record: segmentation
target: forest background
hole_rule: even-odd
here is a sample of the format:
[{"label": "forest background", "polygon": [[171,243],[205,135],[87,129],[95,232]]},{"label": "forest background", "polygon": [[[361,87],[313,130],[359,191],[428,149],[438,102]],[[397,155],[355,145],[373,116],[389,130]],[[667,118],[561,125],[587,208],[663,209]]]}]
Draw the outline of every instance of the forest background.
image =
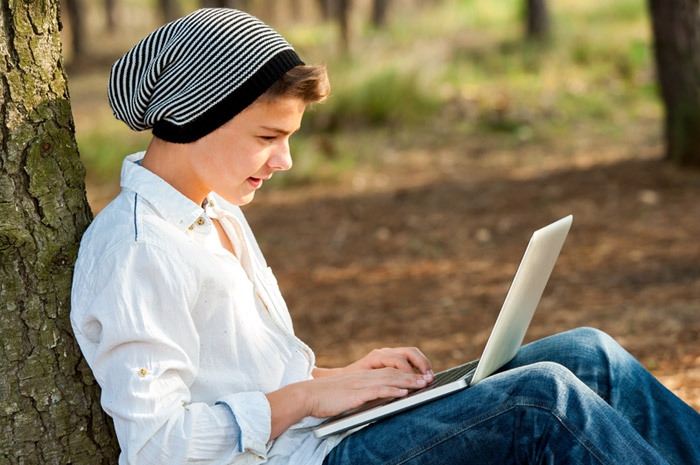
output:
[{"label": "forest background", "polygon": [[[524,3],[518,0],[395,0],[389,3],[384,22],[373,23],[371,1],[355,0],[349,10],[345,42],[336,20],[325,19],[317,1],[248,0],[248,10],[281,31],[308,63],[326,62],[333,89],[329,101],[306,113],[301,132],[291,140],[295,167],[266,184],[246,213],[290,308],[298,335],[317,352],[319,366],[345,365],[377,346],[416,345],[441,369],[479,356],[532,231],[571,212],[575,222],[526,339],[531,340],[583,325],[606,330],[644,363],[663,383],[700,410],[700,174],[664,161],[663,110],[657,87],[649,15],[644,0],[561,0],[549,3],[549,32],[538,38],[527,38]],[[151,134],[135,133],[113,118],[105,94],[110,64],[165,19],[155,1],[121,0],[114,5],[114,28],[108,27],[103,1],[82,0],[83,28],[78,49],[70,46],[75,30],[63,6],[63,41],[79,151],[87,169],[88,198],[95,214],[119,192],[119,171],[124,155],[145,149]],[[189,0],[176,4],[183,15],[200,5]]]}]

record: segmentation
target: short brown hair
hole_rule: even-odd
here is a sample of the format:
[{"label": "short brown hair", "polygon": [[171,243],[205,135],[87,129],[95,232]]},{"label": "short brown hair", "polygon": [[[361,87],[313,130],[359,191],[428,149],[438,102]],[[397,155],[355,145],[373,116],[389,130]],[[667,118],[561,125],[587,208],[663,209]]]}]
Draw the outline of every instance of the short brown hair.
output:
[{"label": "short brown hair", "polygon": [[330,92],[330,85],[325,65],[302,65],[293,68],[287,72],[268,89],[261,97],[264,100],[273,100],[278,98],[289,97],[298,98],[308,104],[323,102],[328,96]]}]

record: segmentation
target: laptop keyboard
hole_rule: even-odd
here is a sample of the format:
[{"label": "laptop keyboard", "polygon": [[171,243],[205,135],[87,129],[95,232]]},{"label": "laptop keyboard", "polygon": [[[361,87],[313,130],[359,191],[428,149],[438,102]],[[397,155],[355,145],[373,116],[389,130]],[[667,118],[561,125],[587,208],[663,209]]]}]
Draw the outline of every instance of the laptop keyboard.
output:
[{"label": "laptop keyboard", "polygon": [[468,382],[469,382],[475,370],[479,360],[475,360],[465,364],[437,373],[434,378],[433,382],[424,388],[410,392],[407,398],[417,393],[427,391],[450,383],[466,377]]},{"label": "laptop keyboard", "polygon": [[437,386],[441,386],[452,382],[462,378],[469,374],[469,372],[475,370],[478,363],[478,359],[465,364],[437,373],[434,380],[429,387]]}]

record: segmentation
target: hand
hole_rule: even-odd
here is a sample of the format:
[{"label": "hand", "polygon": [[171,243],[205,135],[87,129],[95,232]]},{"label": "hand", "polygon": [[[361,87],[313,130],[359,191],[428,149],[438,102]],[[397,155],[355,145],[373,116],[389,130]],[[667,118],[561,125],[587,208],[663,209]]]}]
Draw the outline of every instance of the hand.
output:
[{"label": "hand", "polygon": [[344,373],[314,379],[304,382],[308,401],[308,415],[316,417],[325,417],[332,416],[353,408],[358,407],[367,402],[377,399],[402,397],[408,394],[409,390],[421,389],[434,379],[431,373],[422,374],[412,371],[408,372],[392,367],[365,370],[359,369]]},{"label": "hand", "polygon": [[271,440],[276,438],[292,425],[305,416],[324,417],[333,416],[376,399],[401,397],[407,395],[410,390],[419,389],[432,382],[433,378],[431,363],[417,348],[386,348],[375,350],[356,362],[345,367],[333,369],[315,368],[313,373],[314,379],[288,385],[276,391],[266,394],[271,407]]},{"label": "hand", "polygon": [[361,359],[340,370],[346,372],[357,370],[375,369],[387,367],[391,367],[409,373],[415,373],[416,371],[422,374],[427,374],[432,376],[432,367],[429,361],[421,351],[414,347],[401,347],[397,348],[388,348],[376,349]]}]

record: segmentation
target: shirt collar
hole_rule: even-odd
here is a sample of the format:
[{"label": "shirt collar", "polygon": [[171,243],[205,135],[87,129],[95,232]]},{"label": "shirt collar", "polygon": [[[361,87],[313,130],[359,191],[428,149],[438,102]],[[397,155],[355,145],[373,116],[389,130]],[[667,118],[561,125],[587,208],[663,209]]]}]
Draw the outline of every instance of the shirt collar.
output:
[{"label": "shirt collar", "polygon": [[204,210],[198,205],[154,173],[140,166],[140,163],[146,152],[139,152],[128,156],[123,161],[121,173],[121,187],[132,190],[152,205],[164,219],[182,231],[186,230],[191,225],[203,214]]}]

